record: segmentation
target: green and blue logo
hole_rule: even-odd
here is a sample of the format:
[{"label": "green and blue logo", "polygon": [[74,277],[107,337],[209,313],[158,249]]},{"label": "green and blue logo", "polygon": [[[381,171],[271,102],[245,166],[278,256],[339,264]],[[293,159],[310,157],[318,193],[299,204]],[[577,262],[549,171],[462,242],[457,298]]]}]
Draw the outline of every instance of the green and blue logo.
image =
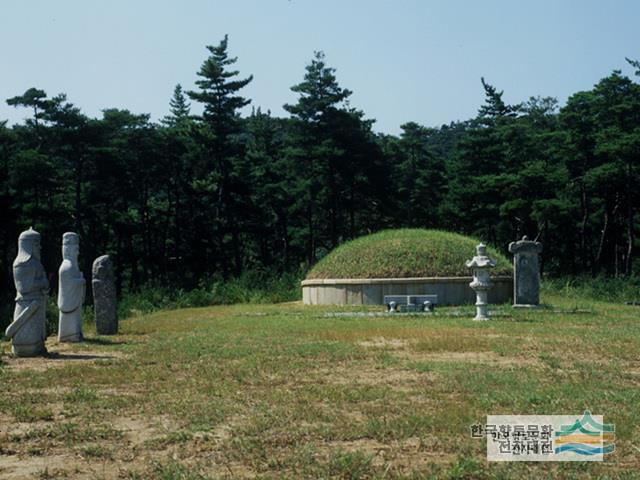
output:
[{"label": "green and blue logo", "polygon": [[594,419],[589,411],[585,411],[582,417],[571,424],[561,426],[560,430],[555,431],[554,446],[554,454],[560,454],[567,452],[572,452],[578,455],[587,456],[592,456],[612,453],[615,449],[615,425],[600,423]]}]

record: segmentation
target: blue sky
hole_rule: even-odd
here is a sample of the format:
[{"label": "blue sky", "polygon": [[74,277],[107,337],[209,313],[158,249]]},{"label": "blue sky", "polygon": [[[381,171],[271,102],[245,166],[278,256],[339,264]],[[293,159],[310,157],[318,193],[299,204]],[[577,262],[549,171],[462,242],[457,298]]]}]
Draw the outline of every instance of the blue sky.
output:
[{"label": "blue sky", "polygon": [[0,120],[22,121],[30,112],[7,106],[4,100],[35,86],[52,95],[63,92],[89,116],[99,116],[102,108],[126,108],[135,113],[150,113],[154,121],[165,115],[175,83],[192,89],[199,68],[207,53],[204,45],[217,43],[228,32],[230,53],[238,58],[237,67],[243,76],[254,74],[254,80],[243,92],[253,104],[280,116],[286,115],[281,106],[297,99],[289,88],[300,81],[315,50],[324,50],[328,64],[337,69],[339,84],[354,91],[351,104],[377,120],[374,130],[398,134],[400,125],[411,120],[430,127],[474,116],[484,99],[480,76],[505,91],[505,100],[515,103],[536,95],[557,97],[562,104],[570,94],[589,88],[615,68],[632,75],[623,57],[640,58],[640,0],[477,1],[379,0],[113,0],[2,0],[0,4]]}]

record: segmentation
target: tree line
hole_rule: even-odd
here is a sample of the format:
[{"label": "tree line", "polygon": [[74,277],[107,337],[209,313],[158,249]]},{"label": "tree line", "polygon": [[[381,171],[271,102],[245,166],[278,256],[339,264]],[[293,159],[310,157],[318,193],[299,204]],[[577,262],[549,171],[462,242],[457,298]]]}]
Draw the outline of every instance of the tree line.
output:
[{"label": "tree line", "polygon": [[[486,100],[475,118],[432,128],[408,121],[399,136],[373,133],[374,121],[348,103],[351,91],[342,87],[320,51],[313,56],[300,83],[290,88],[298,95],[296,103],[284,106],[290,117],[278,118],[258,108],[243,117],[240,112],[250,103],[241,90],[254,79],[235,70],[226,36],[218,45],[210,46],[192,91],[176,85],[166,118],[154,124],[148,115],[107,108],[100,118],[89,118],[63,94],[51,97],[36,87],[5,101],[12,106],[30,108],[31,116],[20,125],[0,124],[0,292],[13,291],[11,268],[20,231],[32,226],[43,234],[43,262],[48,272],[56,273],[62,232],[71,230],[81,235],[81,264],[86,276],[95,257],[107,253],[114,256],[119,290],[131,290],[153,281],[189,289],[214,276],[229,278],[248,270],[272,273],[304,269],[345,240],[385,228],[408,227],[438,228],[474,235],[502,248],[525,234],[544,242],[543,269],[553,274],[633,275],[636,246],[636,215],[640,201],[640,84],[616,70],[589,90],[575,93],[561,109],[554,98],[536,96],[516,106],[505,103],[502,92],[482,78]],[[202,105],[201,115],[191,113],[193,102]],[[640,63],[627,60],[639,71]]]}]

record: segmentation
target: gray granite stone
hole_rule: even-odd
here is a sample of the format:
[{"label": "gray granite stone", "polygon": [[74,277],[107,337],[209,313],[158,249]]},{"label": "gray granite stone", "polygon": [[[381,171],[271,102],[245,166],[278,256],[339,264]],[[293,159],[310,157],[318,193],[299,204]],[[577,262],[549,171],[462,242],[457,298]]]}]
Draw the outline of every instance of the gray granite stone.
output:
[{"label": "gray granite stone", "polygon": [[486,247],[482,242],[476,248],[476,255],[471,260],[466,262],[466,266],[473,269],[473,279],[469,286],[476,292],[476,315],[474,320],[489,320],[488,303],[488,292],[492,286],[489,269],[496,266],[497,261],[487,256]]},{"label": "gray granite stone", "polygon": [[94,303],[94,307],[97,333],[101,335],[118,334],[117,302],[115,282],[113,268],[113,263],[108,255],[103,255],[94,260],[92,270],[92,284]]},{"label": "gray granite stone", "polygon": [[542,244],[534,241],[529,241],[525,235],[520,241],[509,243],[509,252],[514,253],[514,306],[539,306],[539,301],[540,280],[539,267],[539,255],[542,250]]},{"label": "gray granite stone", "polygon": [[59,320],[58,341],[63,342],[78,342],[82,340],[82,306],[84,301],[86,284],[83,276],[78,266],[79,244],[79,236],[71,231],[63,234],[62,251],[63,260],[59,269],[59,281],[58,294]]},{"label": "gray granite stone", "polygon": [[[469,286],[472,276],[462,277],[431,277],[409,278],[365,279],[324,279],[304,280],[301,285],[303,290],[303,297],[305,304],[312,305],[322,304],[331,298],[322,291],[338,288],[345,292],[344,300],[347,304],[358,305],[368,304],[373,305],[384,305],[384,296],[393,294],[402,295],[420,295],[425,291],[438,296],[438,305],[459,305],[473,303],[476,299],[475,293]],[[488,294],[488,300],[491,304],[510,302],[513,298],[513,276],[507,276],[491,277],[492,287]],[[395,284],[390,286],[386,284]]]},{"label": "gray granite stone", "polygon": [[43,267],[40,260],[40,234],[31,228],[21,233],[18,242],[18,254],[13,264],[13,273],[16,292],[15,307],[13,321],[6,329],[5,336],[12,340],[12,351],[16,356],[23,357],[42,355],[47,353],[45,346],[46,330],[46,307],[49,284]]}]

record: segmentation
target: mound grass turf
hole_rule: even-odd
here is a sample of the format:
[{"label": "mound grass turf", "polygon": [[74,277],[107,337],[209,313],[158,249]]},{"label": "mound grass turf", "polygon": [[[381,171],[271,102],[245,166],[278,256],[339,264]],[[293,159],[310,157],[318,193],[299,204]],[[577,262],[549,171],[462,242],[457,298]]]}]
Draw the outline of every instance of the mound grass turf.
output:
[{"label": "mound grass turf", "polygon": [[[422,229],[398,229],[383,231],[344,243],[318,262],[307,275],[307,279],[350,278],[393,278],[428,277],[469,276],[471,273],[464,263],[475,255],[475,248],[480,243],[479,239],[445,231]],[[511,261],[489,245],[488,250],[490,256],[499,262],[492,271],[492,275],[510,275],[512,271]]]}]

